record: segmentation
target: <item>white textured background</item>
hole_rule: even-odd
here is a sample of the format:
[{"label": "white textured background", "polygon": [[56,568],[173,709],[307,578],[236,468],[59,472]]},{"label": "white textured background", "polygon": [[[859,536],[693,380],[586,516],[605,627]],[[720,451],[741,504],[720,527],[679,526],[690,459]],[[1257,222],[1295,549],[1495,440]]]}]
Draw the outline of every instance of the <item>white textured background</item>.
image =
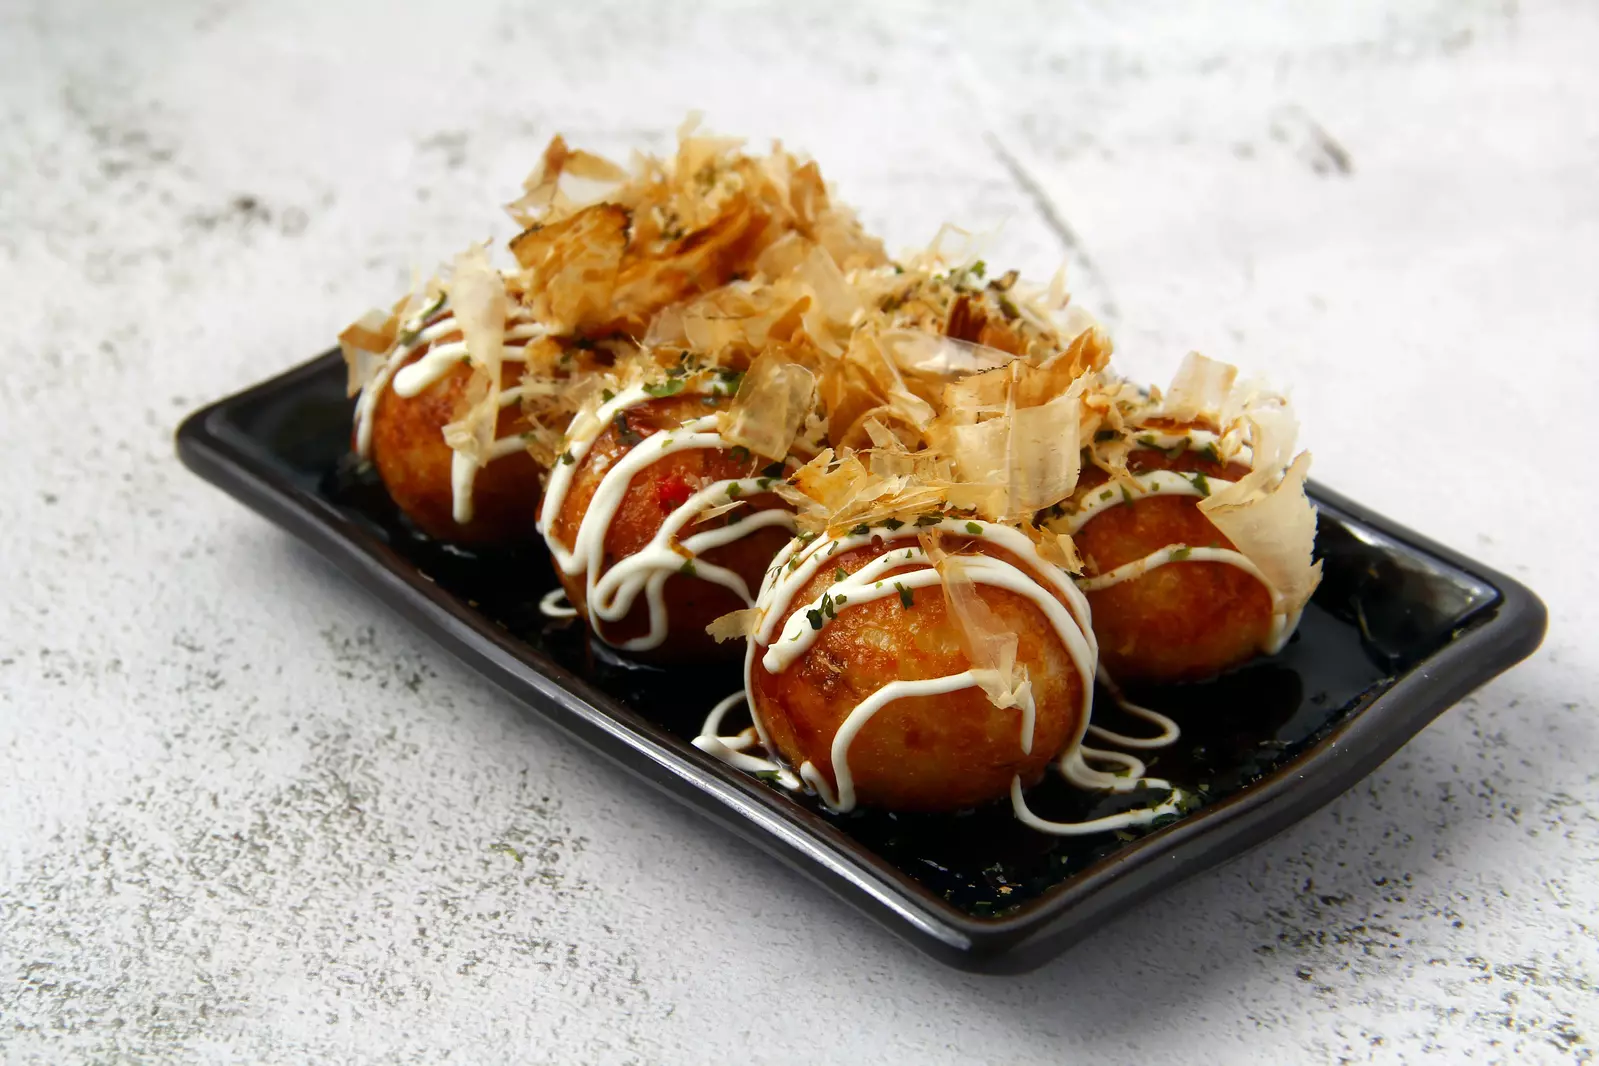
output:
[{"label": "white textured background", "polygon": [[[12,1062],[192,1060],[624,1062],[908,1060],[934,1062],[1592,1062],[1599,1039],[1599,804],[1593,454],[1599,375],[1599,7],[1591,2],[1271,4],[844,6],[593,5],[164,3],[0,2],[0,908],[0,1054]],[[1125,366],[1163,379],[1190,346],[1292,383],[1325,482],[1525,580],[1549,602],[1552,632],[1538,657],[1452,710],[1356,790],[1258,851],[1131,914],[1042,971],[1019,978],[967,977],[939,967],[778,866],[536,724],[291,541],[178,467],[169,438],[182,413],[319,351],[350,317],[489,227],[550,133],[607,149],[659,146],[689,107],[704,107],[714,128],[802,146],[896,248],[924,241],[946,218],[996,232],[989,260],[1048,272],[1064,252],[984,131],[1029,161],[1075,231],[1074,289],[1115,327]]]}]

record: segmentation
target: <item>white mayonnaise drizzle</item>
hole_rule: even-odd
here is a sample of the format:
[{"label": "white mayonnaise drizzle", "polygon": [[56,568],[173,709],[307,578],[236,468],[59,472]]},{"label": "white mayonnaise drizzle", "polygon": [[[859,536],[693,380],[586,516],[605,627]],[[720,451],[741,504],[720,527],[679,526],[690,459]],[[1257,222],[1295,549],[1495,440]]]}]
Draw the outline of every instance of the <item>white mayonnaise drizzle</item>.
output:
[{"label": "white mayonnaise drizzle", "polygon": [[[943,583],[915,536],[920,529],[939,530],[994,544],[1024,559],[1036,558],[1036,550],[1027,535],[1007,526],[947,518],[932,526],[791,542],[769,568],[758,603],[763,613],[746,652],[746,692],[750,686],[757,653],[764,669],[780,674],[811,648],[826,623],[822,598],[796,609],[777,630],[795,595],[838,555],[872,543],[877,536],[890,540],[892,547],[828,587],[826,604],[833,612]],[[1091,715],[1098,650],[1092,633],[1087,602],[1063,571],[1041,562],[1034,572],[998,558],[980,555],[961,559],[972,582],[1002,588],[1025,597],[1042,611],[1061,640],[1080,676],[1083,694],[1078,727],[1056,765],[1074,786],[1122,792],[1138,787],[1171,788],[1167,782],[1144,777],[1144,764],[1134,757],[1082,746]],[[837,791],[811,761],[802,764],[798,781],[781,783],[792,789],[804,781],[830,809],[845,813],[858,803],[848,755],[854,740],[876,713],[896,699],[941,695],[982,686],[978,670],[970,669],[942,677],[888,682],[851,710],[836,732],[828,752]],[[733,736],[718,736],[723,716],[743,692],[716,705],[693,743],[740,769],[751,758],[744,751],[758,744],[773,749],[761,717],[752,711],[753,727]],[[1176,808],[1177,796],[1156,807],[1083,823],[1053,823],[1038,818],[1024,807],[1020,774],[1010,786],[1017,817],[1037,830],[1060,835],[1090,833],[1148,822]],[[1018,744],[1024,755],[1032,750],[1036,720],[1030,689],[1023,689],[1018,706],[1022,718]],[[1112,763],[1124,771],[1118,775],[1091,769],[1085,758]],[[763,768],[780,766],[770,760],[759,760]],[[1169,723],[1170,740],[1176,740],[1175,723]],[[886,576],[900,566],[914,568]],[[810,619],[824,618],[820,629]]]},{"label": "white mayonnaise drizzle", "polygon": [[482,464],[460,451],[453,452],[451,470],[453,506],[453,516],[456,523],[464,524],[472,520],[473,487],[477,473],[487,462],[524,451],[526,446],[520,435],[495,439],[491,445],[487,456]]},{"label": "white mayonnaise drizzle", "polygon": [[751,773],[774,773],[776,783],[792,792],[802,788],[802,781],[788,769],[775,761],[746,753],[748,749],[757,745],[760,741],[753,726],[731,736],[720,735],[721,722],[731,708],[746,700],[746,693],[741,690],[718,702],[707,717],[698,736],[691,741],[696,747],[735,768]]},{"label": "white mayonnaise drizzle", "polygon": [[685,573],[729,589],[747,605],[754,604],[751,592],[740,574],[699,558],[702,553],[731,543],[759,529],[777,526],[793,531],[794,515],[776,507],[759,510],[734,523],[678,539],[678,534],[711,507],[770,490],[771,479],[758,477],[717,481],[700,488],[667,516],[648,545],[602,572],[605,538],[634,476],[666,456],[691,449],[730,449],[717,430],[715,414],[689,420],[677,429],[654,432],[628,451],[605,472],[585,511],[572,546],[562,545],[552,531],[570,488],[574,474],[602,432],[619,413],[652,399],[642,385],[633,385],[604,404],[567,438],[568,450],[551,471],[539,515],[538,528],[563,574],[585,576],[587,608],[591,621],[618,622],[628,615],[642,591],[649,607],[649,633],[617,644],[624,651],[646,651],[661,646],[669,629],[664,593],[665,583],[673,573]]},{"label": "white mayonnaise drizzle", "polygon": [[1152,496],[1172,495],[1205,498],[1212,487],[1226,487],[1232,482],[1166,470],[1153,470],[1130,476],[1141,491],[1135,492],[1118,483],[1108,483],[1088,490],[1085,496],[1076,503],[1077,510],[1068,513],[1051,524],[1074,536],[1091,520],[1102,512],[1126,503]]},{"label": "white mayonnaise drizzle", "polygon": [[554,619],[567,619],[576,617],[578,612],[567,600],[564,588],[558,587],[543,595],[539,605],[540,612],[544,617]]},{"label": "white mayonnaise drizzle", "polygon": [[[395,349],[357,397],[355,412],[357,454],[369,459],[375,413],[384,390],[391,388],[396,396],[411,398],[425,391],[470,357],[464,339],[441,343],[434,342],[461,330],[443,298],[404,324]],[[457,524],[470,522],[473,515],[473,487],[479,463],[457,451],[452,456],[452,515]],[[549,334],[546,327],[530,319],[527,309],[514,307],[507,322],[502,361],[525,362],[528,344]],[[525,446],[518,435],[495,440],[484,462],[521,452]],[[519,386],[500,391],[499,404],[502,409],[520,402],[524,390]],[[406,361],[424,346],[428,350],[412,364]],[[424,322],[442,309],[443,316],[429,325]]]},{"label": "white mayonnaise drizzle", "polygon": [[1117,684],[1101,666],[1098,672],[1098,680],[1111,696],[1121,710],[1133,716],[1155,724],[1161,728],[1161,733],[1153,737],[1131,737],[1113,732],[1090,723],[1087,733],[1094,738],[1138,750],[1152,750],[1168,746],[1180,739],[1181,732],[1177,723],[1165,715],[1127,700]]},{"label": "white mayonnaise drizzle", "polygon": [[[1147,826],[1162,816],[1181,814],[1182,793],[1174,789],[1169,797],[1157,806],[1131,810],[1120,814],[1074,823],[1055,822],[1038,817],[1027,807],[1019,775],[1011,779],[1010,798],[1013,812],[1018,821],[1037,831],[1056,836],[1078,836],[1133,827]],[[1134,781],[1137,786],[1155,788],[1170,786],[1153,778]]]}]

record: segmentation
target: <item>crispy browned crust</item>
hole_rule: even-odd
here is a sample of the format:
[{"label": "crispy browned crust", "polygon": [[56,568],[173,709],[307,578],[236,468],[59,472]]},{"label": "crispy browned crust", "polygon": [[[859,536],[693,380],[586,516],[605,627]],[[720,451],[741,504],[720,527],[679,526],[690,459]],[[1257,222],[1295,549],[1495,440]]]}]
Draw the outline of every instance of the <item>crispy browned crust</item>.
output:
[{"label": "crispy browned crust", "polygon": [[[1226,563],[1184,562],[1165,566],[1120,584],[1087,593],[1103,667],[1120,682],[1164,683],[1204,679],[1253,659],[1270,633],[1274,614],[1270,593],[1252,575]],[[1102,573],[1175,544],[1233,549],[1233,544],[1206,519],[1194,497],[1154,496],[1109,508],[1086,523],[1074,538],[1088,575]],[[1170,457],[1158,451],[1140,449],[1129,454],[1129,471],[1168,469],[1233,480],[1247,473],[1245,466],[1220,464],[1191,451]],[[1097,471],[1085,475],[1077,494],[1080,498],[1105,482]]]}]

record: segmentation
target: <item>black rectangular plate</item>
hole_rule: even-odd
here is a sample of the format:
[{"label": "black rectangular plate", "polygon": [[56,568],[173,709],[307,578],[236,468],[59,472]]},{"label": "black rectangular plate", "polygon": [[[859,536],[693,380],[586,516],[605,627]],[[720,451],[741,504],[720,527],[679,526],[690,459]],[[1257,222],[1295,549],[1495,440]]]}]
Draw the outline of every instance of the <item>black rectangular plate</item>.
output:
[{"label": "black rectangular plate", "polygon": [[[594,647],[575,623],[549,623],[536,611],[537,598],[556,583],[542,547],[488,559],[457,552],[412,533],[377,484],[348,460],[351,405],[338,353],[328,354],[189,416],[177,433],[178,454],[189,468],[300,538],[449,650],[519,699],[528,712],[549,719],[646,780],[811,877],[929,953],[963,969],[1002,972],[1034,968],[1138,901],[1267,839],[1350,788],[1455,701],[1531,653],[1543,636],[1547,612],[1531,591],[1497,572],[1397,526],[1322,487],[1314,487],[1324,579],[1294,641],[1283,652],[1209,683],[1136,694],[1184,723],[1184,740],[1151,770],[1200,792],[1206,802],[1187,816],[1146,832],[1059,839],[1031,833],[998,808],[956,816],[903,817],[873,812],[837,816],[732,769],[688,744],[710,702],[739,686],[738,671],[681,674],[634,668]],[[1028,801],[1044,818],[1092,817],[1139,800],[1084,795],[1046,783]]]}]

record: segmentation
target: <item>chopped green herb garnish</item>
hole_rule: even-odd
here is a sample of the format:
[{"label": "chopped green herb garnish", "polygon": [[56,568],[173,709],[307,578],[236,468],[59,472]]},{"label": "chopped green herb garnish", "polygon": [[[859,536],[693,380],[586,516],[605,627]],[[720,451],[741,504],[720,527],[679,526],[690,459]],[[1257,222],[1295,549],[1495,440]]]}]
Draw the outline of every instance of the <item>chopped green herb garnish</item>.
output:
[{"label": "chopped green herb garnish", "polygon": [[866,523],[862,523],[849,530],[850,535],[855,536],[866,535],[870,530],[870,525]]},{"label": "chopped green herb garnish", "polygon": [[770,464],[759,472],[763,478],[774,480],[785,477],[785,465],[781,460]]},{"label": "chopped green herb garnish", "polygon": [[896,518],[889,518],[882,523],[887,529],[891,531],[899,529],[904,523],[900,520]]},{"label": "chopped green herb garnish", "polygon": [[900,600],[904,609],[910,609],[914,602],[912,590],[908,588],[902,583],[896,582],[895,587],[898,592]]},{"label": "chopped green herb garnish", "polygon": [[1192,553],[1192,549],[1186,545],[1180,545],[1170,550],[1168,557],[1170,561],[1179,561],[1186,560]]},{"label": "chopped green herb garnish", "polygon": [[944,516],[940,513],[933,513],[920,516],[915,521],[915,526],[921,528],[929,527],[940,524],[943,520]]},{"label": "chopped green herb garnish", "polygon": [[806,616],[813,630],[821,630],[826,622],[823,613],[820,609],[811,609],[806,612]]},{"label": "chopped green herb garnish", "polygon": [[739,497],[742,490],[738,481],[730,482],[726,490],[727,496],[735,499]]},{"label": "chopped green herb garnish", "polygon": [[1207,497],[1210,495],[1210,491],[1207,477],[1201,472],[1196,472],[1191,479],[1192,483],[1197,491],[1203,496]]},{"label": "chopped green herb garnish", "polygon": [[966,525],[967,532],[973,535],[980,535],[982,532],[982,526],[976,522],[968,522]]},{"label": "chopped green herb garnish", "polygon": [[679,567],[679,573],[689,576],[694,576],[696,572],[695,567],[694,560],[688,559]]},{"label": "chopped green herb garnish", "polygon": [[647,384],[642,387],[646,393],[657,398],[662,398],[674,395],[682,391],[685,382],[680,378],[673,378],[660,383]]},{"label": "chopped green herb garnish", "polygon": [[602,403],[609,403],[613,401],[616,395],[614,391],[608,388],[602,390]]},{"label": "chopped green herb garnish", "polygon": [[1104,500],[1108,500],[1112,498],[1114,491],[1108,488],[1099,493],[1099,499]]},{"label": "chopped green herb garnish", "polygon": [[1201,451],[1202,456],[1206,459],[1212,462],[1220,462],[1219,454],[1214,442],[1208,442]]},{"label": "chopped green herb garnish", "polygon": [[1125,485],[1120,487],[1124,503],[1131,503],[1133,498],[1131,493]]},{"label": "chopped green herb garnish", "polygon": [[841,567],[835,568],[835,582],[841,582],[847,579],[847,572]]},{"label": "chopped green herb garnish", "polygon": [[754,776],[759,780],[772,785],[779,785],[781,782],[781,776],[779,772],[774,770],[764,770],[755,772]]},{"label": "chopped green herb garnish", "polygon": [[572,465],[575,463],[575,459],[570,450],[567,450],[560,455],[560,462],[564,465]]}]

